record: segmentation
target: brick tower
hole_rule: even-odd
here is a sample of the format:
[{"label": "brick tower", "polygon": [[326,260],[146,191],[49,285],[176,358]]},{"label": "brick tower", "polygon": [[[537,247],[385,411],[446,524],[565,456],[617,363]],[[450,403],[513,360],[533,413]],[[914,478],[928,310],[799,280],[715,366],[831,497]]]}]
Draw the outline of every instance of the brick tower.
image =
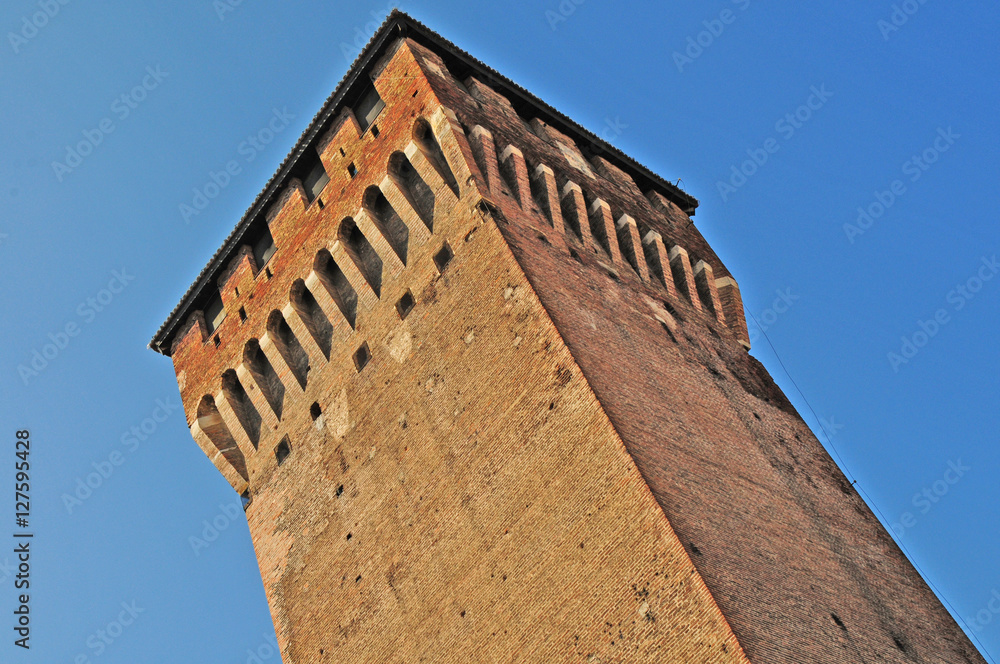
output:
[{"label": "brick tower", "polygon": [[265,188],[154,338],[150,347],[172,358],[192,436],[243,499],[284,662],[530,662],[979,663],[984,661],[867,508],[760,364],[751,355],[738,285],[690,220],[698,202],[414,20],[395,11],[373,38]]}]

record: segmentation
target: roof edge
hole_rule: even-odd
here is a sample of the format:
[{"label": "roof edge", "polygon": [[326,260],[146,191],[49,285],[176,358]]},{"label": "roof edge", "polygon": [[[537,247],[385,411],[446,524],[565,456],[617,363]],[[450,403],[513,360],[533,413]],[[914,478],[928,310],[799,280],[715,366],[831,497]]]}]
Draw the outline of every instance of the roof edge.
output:
[{"label": "roof edge", "polygon": [[600,155],[637,177],[640,187],[661,189],[665,195],[691,216],[699,204],[696,199],[584,127],[396,7],[388,16],[366,45],[285,158],[236,226],[185,293],[148,344],[149,349],[170,357],[173,336],[201,297],[205,288],[224,266],[230,256],[238,247],[252,222],[263,213],[285,187],[297,163],[309,147],[315,144],[341,109],[347,97],[364,74],[368,73],[386,48],[397,38],[408,37],[437,52],[450,64],[457,64],[490,85],[509,98],[517,110],[530,109],[533,115],[562,131],[575,140],[579,138],[600,149]]}]

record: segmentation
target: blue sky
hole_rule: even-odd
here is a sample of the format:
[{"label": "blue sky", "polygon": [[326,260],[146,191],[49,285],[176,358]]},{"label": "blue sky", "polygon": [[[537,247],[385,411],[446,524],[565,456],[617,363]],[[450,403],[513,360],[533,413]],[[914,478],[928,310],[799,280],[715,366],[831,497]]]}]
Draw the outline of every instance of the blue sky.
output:
[{"label": "blue sky", "polygon": [[[611,3],[593,0],[477,4],[415,0],[400,7],[700,199],[696,223],[741,284],[747,311],[760,322],[753,349],[781,386],[979,644],[1000,657],[1000,616],[989,602],[1000,586],[1000,531],[996,526],[1000,376],[997,197],[998,11],[995,2],[887,1],[824,3],[746,0]],[[26,653],[11,643],[15,592],[5,552],[0,557],[0,661],[245,663],[252,648],[267,662],[273,630],[244,517],[231,511],[238,498],[189,437],[169,360],[148,350],[145,344],[263,186],[390,7],[387,2],[242,1],[150,3],[7,0],[0,11],[0,312],[0,432],[10,443],[0,447],[1,551],[13,550],[14,431],[31,430],[32,650]],[[233,158],[242,166],[201,213],[186,223],[179,209]],[[288,120],[270,144],[247,147],[246,138],[267,126],[276,112]],[[94,472],[106,475],[79,504],[64,501]],[[208,547],[191,547],[213,520],[221,529]],[[66,150],[89,141],[77,157]]]}]

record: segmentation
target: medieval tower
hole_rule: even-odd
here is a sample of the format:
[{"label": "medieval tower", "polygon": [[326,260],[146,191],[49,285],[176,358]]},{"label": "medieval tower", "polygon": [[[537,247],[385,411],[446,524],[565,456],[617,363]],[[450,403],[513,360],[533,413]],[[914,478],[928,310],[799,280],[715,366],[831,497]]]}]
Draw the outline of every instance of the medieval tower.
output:
[{"label": "medieval tower", "polygon": [[601,662],[820,664],[984,662],[762,367],[751,355],[738,284],[692,223],[697,201],[403,13],[391,14],[261,193],[153,339],[150,347],[172,358],[192,436],[243,500],[284,662]]}]

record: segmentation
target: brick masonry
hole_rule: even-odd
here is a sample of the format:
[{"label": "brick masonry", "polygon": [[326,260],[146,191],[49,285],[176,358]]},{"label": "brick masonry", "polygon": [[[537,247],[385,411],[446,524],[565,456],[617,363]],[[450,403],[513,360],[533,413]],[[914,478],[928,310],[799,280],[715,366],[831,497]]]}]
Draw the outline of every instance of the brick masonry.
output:
[{"label": "brick masonry", "polygon": [[[218,282],[228,316],[211,336],[200,311],[189,315],[170,348],[193,437],[236,491],[253,497],[247,515],[285,663],[351,661],[725,662],[984,662],[863,503],[759,363],[745,352],[749,343],[737,284],[683,211],[661,192],[643,190],[594,145],[582,145],[538,118],[521,116],[507,99],[473,75],[458,81],[434,49],[405,38],[388,47],[374,70],[375,86],[387,106],[365,133],[348,108],[340,114],[317,151],[331,180],[312,204],[294,178],[267,216],[278,251],[260,268],[248,247],[235,253]],[[381,288],[372,288],[369,265],[340,232],[350,217],[381,259]],[[331,285],[325,249],[358,297],[354,325],[344,315],[343,292]],[[255,446],[244,422],[258,412],[260,438]],[[396,305],[409,292],[415,305],[404,317]],[[291,452],[279,467],[275,454],[284,440]],[[253,405],[240,418],[239,387]],[[398,220],[375,202],[380,191]],[[362,345],[371,360],[358,370]]]}]

